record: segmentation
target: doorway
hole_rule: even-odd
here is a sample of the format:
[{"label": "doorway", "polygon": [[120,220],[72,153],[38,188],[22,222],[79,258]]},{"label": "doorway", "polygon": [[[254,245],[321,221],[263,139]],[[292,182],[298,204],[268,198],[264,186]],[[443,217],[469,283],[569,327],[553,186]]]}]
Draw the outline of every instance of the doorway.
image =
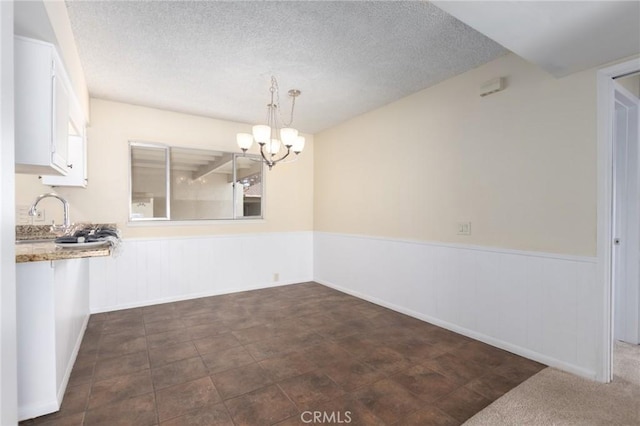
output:
[{"label": "doorway", "polygon": [[[627,294],[632,297],[634,291],[640,296],[637,279],[635,280],[636,290],[629,290],[621,284],[632,284],[634,281],[626,276],[640,275],[639,252],[640,243],[638,209],[634,217],[628,208],[639,209],[638,191],[640,191],[638,180],[640,173],[638,163],[639,149],[637,139],[638,111],[636,106],[635,124],[636,126],[635,143],[628,133],[621,131],[624,115],[627,119],[626,126],[633,125],[632,105],[628,102],[629,98],[616,81],[640,72],[640,57],[599,70],[597,74],[598,157],[597,260],[598,282],[602,284],[601,327],[599,331],[601,336],[599,355],[600,367],[597,372],[596,380],[607,383],[613,379],[613,359],[614,335],[621,332],[633,334],[633,325],[627,329],[615,328],[615,322],[622,323],[622,318],[614,318],[616,311],[614,304],[620,298],[621,304],[617,310],[620,315],[630,315],[630,311],[623,308],[632,305],[632,301],[626,301]],[[621,195],[629,195],[629,191],[635,191],[636,195],[627,204]],[[634,154],[628,150],[635,151],[634,161],[622,163],[622,158]],[[615,160],[623,164],[623,171],[614,165]],[[616,143],[615,138],[625,138],[625,143]],[[635,175],[637,179],[629,184],[630,175]],[[628,235],[635,227],[635,234],[633,238]],[[625,237],[618,237],[615,233],[622,233]],[[620,132],[614,135],[614,129]],[[635,258],[631,254],[635,249]],[[626,260],[627,255],[632,261]],[[617,279],[618,285],[614,288]],[[640,303],[636,298],[636,304]]]},{"label": "doorway", "polygon": [[613,226],[612,276],[613,296],[613,336],[615,340],[636,345],[640,343],[640,210],[639,161],[640,157],[638,134],[640,83],[640,73],[615,80],[613,85],[614,95],[613,140]]}]

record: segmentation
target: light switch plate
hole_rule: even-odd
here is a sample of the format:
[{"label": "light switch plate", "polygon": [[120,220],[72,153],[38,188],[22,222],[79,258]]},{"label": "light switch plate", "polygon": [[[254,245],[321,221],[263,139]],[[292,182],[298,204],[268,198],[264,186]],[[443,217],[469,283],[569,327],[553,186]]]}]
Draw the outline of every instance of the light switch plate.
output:
[{"label": "light switch plate", "polygon": [[471,235],[471,222],[458,222],[457,227],[457,234],[460,235]]}]

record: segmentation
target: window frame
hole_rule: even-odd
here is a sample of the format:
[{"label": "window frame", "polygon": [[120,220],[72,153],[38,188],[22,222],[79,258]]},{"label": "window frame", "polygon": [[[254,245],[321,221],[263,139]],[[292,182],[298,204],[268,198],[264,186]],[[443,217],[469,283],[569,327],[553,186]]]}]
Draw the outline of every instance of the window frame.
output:
[{"label": "window frame", "polygon": [[[232,201],[233,209],[232,218],[219,218],[175,220],[171,219],[171,149],[189,150],[190,149],[202,151],[204,149],[179,146],[172,146],[167,144],[137,140],[129,140],[128,144],[129,180],[129,194],[128,199],[129,207],[128,225],[185,225],[213,223],[219,224],[230,223],[237,223],[251,221],[264,221],[265,213],[265,170],[264,163],[259,155],[209,149],[213,151],[232,155]],[[161,149],[165,151],[165,155],[166,217],[153,217],[133,218],[133,149],[136,147]],[[250,216],[238,216],[237,195],[237,161],[240,157],[253,159],[260,163],[261,186],[260,195],[260,215]]]}]

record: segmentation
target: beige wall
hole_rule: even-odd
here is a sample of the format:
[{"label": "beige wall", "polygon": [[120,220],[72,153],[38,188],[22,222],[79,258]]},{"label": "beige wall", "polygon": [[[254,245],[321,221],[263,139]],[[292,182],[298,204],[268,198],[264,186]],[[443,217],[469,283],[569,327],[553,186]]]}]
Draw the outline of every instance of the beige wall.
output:
[{"label": "beige wall", "polygon": [[[315,186],[314,230],[321,231],[444,242],[592,256],[596,250],[596,71],[580,72],[558,80],[510,53],[478,68],[346,122],[315,136]],[[499,76],[506,77],[507,90],[482,98],[478,88],[486,81]],[[472,222],[470,236],[457,236],[457,222]]]},{"label": "beige wall", "polygon": [[[266,220],[250,223],[210,223],[203,225],[128,226],[128,193],[129,183],[128,160],[128,141],[132,139],[164,143],[175,146],[232,151],[238,151],[235,141],[236,132],[250,132],[250,125],[195,116],[96,99],[91,99],[91,125],[88,129],[88,188],[55,188],[55,191],[66,197],[71,205],[71,217],[74,222],[86,221],[104,223],[116,222],[122,230],[125,237],[146,237],[261,232],[310,231],[313,225],[313,136],[306,135],[307,144],[298,161],[293,163],[276,165],[272,171],[266,171]],[[37,195],[52,189],[41,184],[36,176],[16,175],[16,205],[29,205]],[[60,221],[60,203],[56,200],[45,200],[41,203],[47,214],[47,223],[53,217]]]}]

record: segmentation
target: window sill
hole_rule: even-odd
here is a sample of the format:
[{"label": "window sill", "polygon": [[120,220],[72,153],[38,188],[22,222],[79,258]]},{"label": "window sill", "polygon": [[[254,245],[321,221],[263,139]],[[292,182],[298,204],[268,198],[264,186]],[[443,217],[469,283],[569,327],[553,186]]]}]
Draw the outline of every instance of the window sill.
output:
[{"label": "window sill", "polygon": [[264,218],[257,218],[253,219],[225,219],[195,220],[178,221],[162,220],[152,220],[130,221],[126,223],[126,227],[134,227],[179,226],[201,226],[224,225],[249,224],[266,223]]}]

